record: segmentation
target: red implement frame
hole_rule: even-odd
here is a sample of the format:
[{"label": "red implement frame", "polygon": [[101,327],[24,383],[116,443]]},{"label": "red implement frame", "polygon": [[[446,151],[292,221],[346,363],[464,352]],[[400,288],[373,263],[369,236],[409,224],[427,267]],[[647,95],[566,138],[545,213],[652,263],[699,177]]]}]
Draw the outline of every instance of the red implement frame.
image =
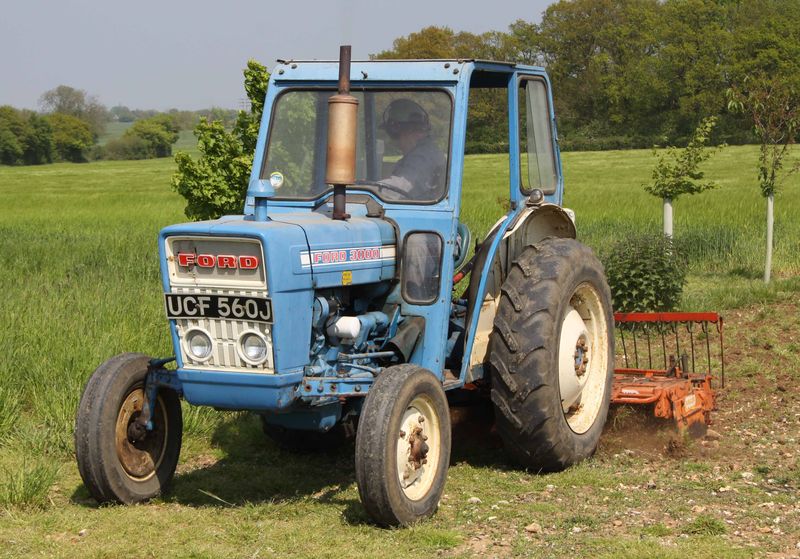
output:
[{"label": "red implement frame", "polygon": [[[611,404],[654,404],[654,416],[675,421],[680,432],[703,436],[711,422],[711,413],[715,408],[715,395],[711,382],[718,367],[724,388],[723,319],[716,313],[615,313],[617,346],[623,353],[618,352],[615,372],[611,400]],[[715,331],[719,338],[719,355],[712,355],[711,341]]]}]

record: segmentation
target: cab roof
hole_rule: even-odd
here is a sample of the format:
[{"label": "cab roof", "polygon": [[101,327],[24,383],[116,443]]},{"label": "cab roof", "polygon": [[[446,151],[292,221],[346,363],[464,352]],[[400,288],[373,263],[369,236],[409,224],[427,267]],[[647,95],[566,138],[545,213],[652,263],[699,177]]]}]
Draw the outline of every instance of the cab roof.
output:
[{"label": "cab roof", "polygon": [[[469,79],[474,73],[493,74],[498,82],[505,80],[511,74],[519,72],[527,74],[546,74],[542,67],[518,64],[511,62],[474,59],[461,59],[389,60],[351,61],[351,80],[363,83],[376,82],[447,82],[452,83]],[[338,77],[338,60],[279,60],[270,77],[276,81],[336,81]],[[492,85],[489,79],[486,85]]]}]

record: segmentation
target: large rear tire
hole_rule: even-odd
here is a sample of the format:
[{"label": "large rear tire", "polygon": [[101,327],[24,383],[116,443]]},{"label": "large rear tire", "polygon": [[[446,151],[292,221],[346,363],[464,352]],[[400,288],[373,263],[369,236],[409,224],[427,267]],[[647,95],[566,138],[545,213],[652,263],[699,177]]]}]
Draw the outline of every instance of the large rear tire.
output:
[{"label": "large rear tire", "polygon": [[173,390],[160,389],[152,410],[153,430],[138,434],[132,425],[141,412],[144,399],[144,387],[150,358],[142,354],[126,353],[110,359],[98,367],[88,381],[78,408],[75,432],[75,448],[79,472],[89,492],[99,503],[112,502],[130,504],[145,501],[163,492],[172,479],[179,459],[182,435],[182,415],[179,397]]},{"label": "large rear tire", "polygon": [[524,250],[514,263],[503,285],[490,344],[492,398],[496,413],[497,429],[512,457],[523,466],[537,471],[559,471],[592,455],[596,449],[607,416],[613,378],[613,317],[610,293],[601,264],[589,248],[572,239],[548,239]]},{"label": "large rear tire", "polygon": [[449,465],[451,434],[448,404],[441,382],[429,371],[414,365],[405,364],[387,368],[382,372],[370,389],[365,400],[356,436],[355,462],[357,483],[362,503],[369,514],[378,524],[385,526],[406,525],[431,515],[436,511],[443,492]]}]

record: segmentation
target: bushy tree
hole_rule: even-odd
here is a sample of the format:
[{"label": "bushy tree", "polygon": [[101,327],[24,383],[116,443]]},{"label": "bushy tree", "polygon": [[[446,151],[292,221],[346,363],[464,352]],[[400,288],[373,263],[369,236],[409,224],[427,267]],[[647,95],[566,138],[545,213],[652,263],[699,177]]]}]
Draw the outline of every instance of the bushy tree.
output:
[{"label": "bushy tree", "polygon": [[251,59],[244,70],[245,87],[251,106],[249,112],[240,111],[232,130],[228,132],[220,121],[202,118],[195,129],[200,157],[196,160],[186,153],[180,151],[175,157],[177,169],[172,181],[174,189],[186,199],[187,203],[185,210],[186,216],[193,220],[214,219],[226,214],[238,213],[242,211],[248,185],[269,76],[266,67]]},{"label": "bushy tree", "polygon": [[52,161],[52,131],[47,121],[32,111],[21,111],[9,106],[1,106],[0,111],[0,162],[7,165],[24,164],[40,164]]},{"label": "bushy tree", "polygon": [[688,144],[685,148],[670,147],[661,152],[654,149],[654,155],[658,160],[652,174],[652,182],[644,185],[644,189],[649,193],[663,199],[664,212],[663,231],[666,236],[673,236],[672,202],[682,195],[693,195],[717,187],[716,183],[704,180],[704,172],[700,170],[699,166],[713,155],[714,150],[707,147],[712,132],[717,121],[717,117],[707,117],[696,128]]},{"label": "bushy tree", "polygon": [[53,131],[47,119],[31,111],[28,115],[28,128],[25,140],[25,150],[23,156],[24,163],[30,165],[49,163],[52,162],[54,145],[53,144]]},{"label": "bushy tree", "polygon": [[23,133],[24,123],[17,110],[9,106],[2,106],[0,109],[0,162],[7,165],[11,165],[18,164],[22,159],[24,148],[21,137]]},{"label": "bushy tree", "polygon": [[81,90],[65,85],[60,85],[48,91],[41,95],[39,103],[45,113],[58,113],[75,117],[87,123],[95,141],[105,130],[106,123],[109,119],[109,113],[105,106],[101,104],[96,97],[88,94],[85,90]]},{"label": "bushy tree", "polygon": [[653,312],[674,310],[679,304],[686,279],[685,274],[686,265],[673,244],[671,238],[661,235],[640,233],[630,235],[616,242],[602,258],[612,296],[614,309],[618,312]]},{"label": "bushy tree", "polygon": [[172,146],[179,138],[179,128],[174,118],[166,113],[152,117],[134,122],[124,133],[121,137],[108,142],[103,150],[103,157],[116,160],[131,160],[167,157],[172,156]]},{"label": "bushy tree", "polygon": [[61,160],[73,162],[86,162],[86,153],[94,143],[94,138],[88,124],[77,117],[61,113],[48,114],[47,120],[53,131],[53,144],[55,152]]}]

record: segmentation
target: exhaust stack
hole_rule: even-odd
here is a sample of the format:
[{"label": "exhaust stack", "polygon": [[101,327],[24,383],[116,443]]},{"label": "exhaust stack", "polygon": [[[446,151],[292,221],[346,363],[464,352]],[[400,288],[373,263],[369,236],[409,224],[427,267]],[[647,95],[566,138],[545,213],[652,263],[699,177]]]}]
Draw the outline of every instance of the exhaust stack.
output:
[{"label": "exhaust stack", "polygon": [[329,100],[327,160],[326,171],[326,183],[331,184],[334,189],[333,220],[345,220],[350,217],[346,212],[346,185],[355,183],[355,171],[358,100],[350,94],[350,79],[351,45],[342,45],[340,48],[338,94],[332,96]]}]

